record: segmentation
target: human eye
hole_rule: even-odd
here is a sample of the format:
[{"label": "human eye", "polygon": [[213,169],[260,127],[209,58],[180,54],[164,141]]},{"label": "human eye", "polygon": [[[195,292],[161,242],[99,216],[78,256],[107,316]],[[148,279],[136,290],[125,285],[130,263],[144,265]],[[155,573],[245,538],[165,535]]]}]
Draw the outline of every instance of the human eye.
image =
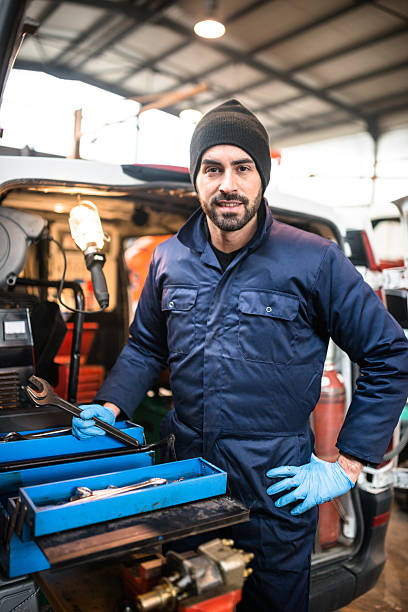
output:
[{"label": "human eye", "polygon": [[209,166],[205,168],[205,173],[208,174],[215,174],[219,172],[220,172],[220,168],[216,166]]}]

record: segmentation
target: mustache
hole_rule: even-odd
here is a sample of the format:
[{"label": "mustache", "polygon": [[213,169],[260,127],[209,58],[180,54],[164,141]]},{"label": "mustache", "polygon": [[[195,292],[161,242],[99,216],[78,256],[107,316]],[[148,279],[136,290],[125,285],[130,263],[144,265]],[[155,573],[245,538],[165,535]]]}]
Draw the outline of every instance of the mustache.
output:
[{"label": "mustache", "polygon": [[229,194],[218,194],[214,196],[213,197],[210,202],[211,206],[217,204],[221,201],[238,201],[245,205],[249,205],[249,200],[246,196],[232,193],[227,193]]}]

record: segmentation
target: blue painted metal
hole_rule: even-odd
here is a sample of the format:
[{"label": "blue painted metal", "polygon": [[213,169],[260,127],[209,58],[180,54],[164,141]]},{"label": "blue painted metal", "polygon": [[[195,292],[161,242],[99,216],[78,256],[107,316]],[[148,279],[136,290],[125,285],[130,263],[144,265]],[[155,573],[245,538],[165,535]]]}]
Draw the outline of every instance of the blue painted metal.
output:
[{"label": "blue painted metal", "polygon": [[0,473],[0,495],[16,495],[19,488],[28,486],[54,482],[60,480],[65,480],[104,473],[117,472],[124,470],[152,465],[154,462],[154,452],[137,453],[112,457],[108,457],[69,463],[63,463],[56,465],[25,469],[11,472]]},{"label": "blue painted metal", "polygon": [[[0,463],[10,462],[20,460],[65,455],[118,448],[125,446],[123,443],[108,435],[102,436],[97,436],[83,440],[79,440],[71,435],[63,435],[47,438],[28,440],[20,440],[12,442],[0,443]],[[142,427],[136,425],[128,421],[116,423],[118,428],[122,430],[129,435],[135,438],[142,444],[144,431]]]},{"label": "blue painted metal", "polygon": [[[11,517],[15,508],[15,499],[18,494],[27,508],[27,512],[20,535],[12,534],[8,548],[0,545],[0,565],[10,578],[50,568],[50,564],[35,541],[35,537],[92,524],[223,494],[226,490],[227,474],[203,459],[199,458],[154,466],[154,453],[150,452],[86,459],[86,453],[122,447],[120,442],[108,436],[99,437],[81,441],[69,435],[32,440],[25,440],[0,444],[0,463],[55,456],[83,455],[85,459],[77,461],[0,473],[0,533],[4,534],[6,516]],[[128,493],[115,497],[71,504],[66,502],[78,486],[86,486],[92,489],[103,489],[112,484],[118,487],[147,480],[153,477],[166,478],[169,482],[165,485]],[[143,443],[143,428],[129,422],[121,422],[119,427]]]},{"label": "blue painted metal", "polygon": [[[226,493],[227,473],[223,471],[201,458],[197,458],[176,462],[116,472],[27,487],[20,489],[20,497],[27,506],[26,522],[32,525],[31,535],[34,537],[132,515],[223,494]],[[85,486],[91,489],[102,489],[112,485],[119,487],[147,480],[153,477],[160,477],[168,479],[168,484],[126,493],[115,497],[73,503],[65,503],[74,492],[77,486]]]},{"label": "blue painted metal", "polygon": [[34,541],[29,541],[25,542],[21,541],[19,537],[13,534],[10,545],[8,560],[8,574],[10,578],[45,570],[50,568],[50,564],[45,556],[38,546]]},{"label": "blue painted metal", "polygon": [[[50,564],[45,556],[36,543],[31,540],[23,542],[16,534],[12,534],[9,548],[7,551],[5,546],[0,546],[0,564],[5,574],[11,578],[51,568]],[[1,514],[2,521],[4,521],[5,515],[4,510]]]}]

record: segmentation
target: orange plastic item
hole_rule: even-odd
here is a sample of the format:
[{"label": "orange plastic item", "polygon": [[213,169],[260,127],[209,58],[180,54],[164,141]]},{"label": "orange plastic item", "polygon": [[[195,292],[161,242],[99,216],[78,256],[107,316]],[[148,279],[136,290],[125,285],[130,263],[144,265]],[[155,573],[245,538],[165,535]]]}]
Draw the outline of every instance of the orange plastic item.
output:
[{"label": "orange plastic item", "polygon": [[131,290],[131,298],[133,307],[136,306],[143,288],[148,272],[150,263],[154,250],[159,244],[172,236],[172,234],[158,236],[144,236],[137,239],[124,253],[124,257],[128,270],[129,283]]},{"label": "orange plastic item", "polygon": [[237,590],[226,593],[195,604],[189,605],[188,602],[184,603],[180,603],[177,609],[180,612],[234,612],[236,605],[241,601],[242,595],[241,589],[237,589]]},{"label": "orange plastic item", "polygon": [[[77,395],[77,403],[91,403],[96,393],[103,383],[105,375],[105,368],[100,365],[80,365],[79,371]],[[54,388],[57,395],[63,398],[67,399],[69,375],[69,363],[60,363],[58,366],[58,385]]]}]

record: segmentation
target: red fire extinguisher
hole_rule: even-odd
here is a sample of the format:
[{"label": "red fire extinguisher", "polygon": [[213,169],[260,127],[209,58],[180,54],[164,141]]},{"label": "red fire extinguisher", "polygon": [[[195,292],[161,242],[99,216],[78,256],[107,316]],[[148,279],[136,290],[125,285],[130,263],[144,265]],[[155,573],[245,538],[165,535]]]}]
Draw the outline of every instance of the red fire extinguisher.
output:
[{"label": "red fire extinguisher", "polygon": [[[313,413],[313,419],[315,439],[315,450],[318,457],[324,460],[334,462],[339,454],[335,444],[344,420],[346,405],[346,398],[344,382],[342,377],[331,361],[326,363],[322,379],[321,395]],[[340,518],[335,502],[331,501],[320,505],[319,510],[319,517],[318,534],[321,548],[328,548],[335,545],[340,534]]]}]

